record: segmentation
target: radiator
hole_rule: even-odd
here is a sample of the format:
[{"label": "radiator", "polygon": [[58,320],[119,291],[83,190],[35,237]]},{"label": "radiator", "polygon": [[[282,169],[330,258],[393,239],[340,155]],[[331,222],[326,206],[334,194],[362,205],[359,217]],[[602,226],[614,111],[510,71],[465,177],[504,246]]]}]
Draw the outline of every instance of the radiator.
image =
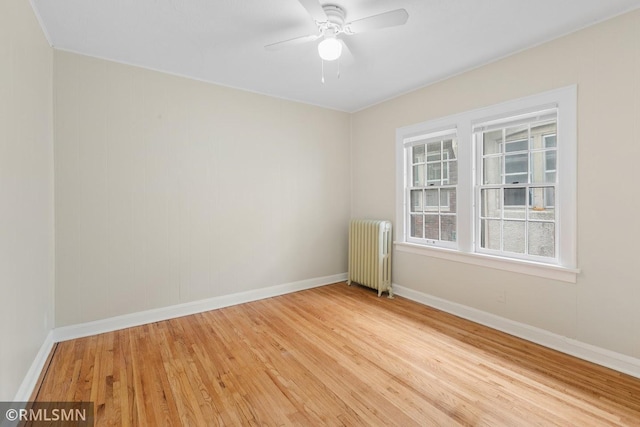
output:
[{"label": "radiator", "polygon": [[378,297],[384,292],[388,292],[389,299],[394,297],[391,282],[391,263],[392,227],[390,221],[353,219],[350,223],[349,230],[349,242],[348,285],[355,283],[378,290]]}]

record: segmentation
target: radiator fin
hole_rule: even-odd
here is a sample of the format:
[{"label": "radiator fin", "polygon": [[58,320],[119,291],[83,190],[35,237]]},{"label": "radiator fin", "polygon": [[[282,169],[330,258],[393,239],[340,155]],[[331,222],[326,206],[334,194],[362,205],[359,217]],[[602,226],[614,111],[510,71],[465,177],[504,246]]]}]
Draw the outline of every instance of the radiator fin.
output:
[{"label": "radiator fin", "polygon": [[378,297],[384,292],[388,292],[389,298],[393,297],[391,282],[391,261],[392,227],[390,221],[380,220],[372,220],[354,219],[350,221],[349,232],[349,253],[348,284],[356,283],[378,290]]}]

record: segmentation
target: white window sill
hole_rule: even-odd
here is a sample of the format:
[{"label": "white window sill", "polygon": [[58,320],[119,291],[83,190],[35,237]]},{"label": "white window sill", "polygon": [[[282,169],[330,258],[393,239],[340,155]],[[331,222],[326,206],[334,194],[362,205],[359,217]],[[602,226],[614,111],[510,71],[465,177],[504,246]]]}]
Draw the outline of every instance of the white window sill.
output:
[{"label": "white window sill", "polygon": [[401,242],[393,242],[397,251],[443,259],[491,268],[535,276],[572,283],[577,283],[577,274],[581,271],[577,269],[526,261],[499,257],[483,254],[461,252],[457,250],[442,248],[429,247],[417,244]]}]

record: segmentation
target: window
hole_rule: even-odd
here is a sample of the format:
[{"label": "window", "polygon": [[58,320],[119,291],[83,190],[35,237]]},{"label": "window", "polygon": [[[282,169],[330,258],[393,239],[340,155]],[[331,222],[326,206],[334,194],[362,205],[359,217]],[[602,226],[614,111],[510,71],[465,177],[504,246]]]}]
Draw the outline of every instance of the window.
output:
[{"label": "window", "polygon": [[409,240],[418,243],[442,244],[447,247],[456,241],[456,223],[457,143],[454,133],[442,136],[432,135],[426,135],[410,142],[407,150],[409,154],[407,158],[410,176],[407,188],[407,198],[410,202],[410,206],[407,212],[407,220],[410,225]]},{"label": "window", "polygon": [[554,260],[557,252],[556,219],[554,203],[556,188],[555,160],[556,156],[555,138],[557,125],[557,110],[537,111],[527,118],[506,119],[488,124],[479,124],[474,127],[474,136],[479,162],[477,229],[477,251],[545,262]]},{"label": "window", "polygon": [[397,204],[396,249],[574,282],[576,271],[576,110],[576,87],[569,87],[533,96],[402,128],[397,130]]}]

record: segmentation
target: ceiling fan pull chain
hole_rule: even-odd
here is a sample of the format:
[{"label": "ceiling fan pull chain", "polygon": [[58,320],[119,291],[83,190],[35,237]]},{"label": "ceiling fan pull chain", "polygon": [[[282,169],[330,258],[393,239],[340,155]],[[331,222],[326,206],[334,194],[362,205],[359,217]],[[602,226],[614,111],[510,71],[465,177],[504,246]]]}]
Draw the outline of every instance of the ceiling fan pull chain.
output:
[{"label": "ceiling fan pull chain", "polygon": [[322,74],[321,81],[324,86],[325,81],[324,74],[324,60],[321,59],[321,66]]},{"label": "ceiling fan pull chain", "polygon": [[340,78],[340,59],[338,59],[337,77],[339,80]]}]

